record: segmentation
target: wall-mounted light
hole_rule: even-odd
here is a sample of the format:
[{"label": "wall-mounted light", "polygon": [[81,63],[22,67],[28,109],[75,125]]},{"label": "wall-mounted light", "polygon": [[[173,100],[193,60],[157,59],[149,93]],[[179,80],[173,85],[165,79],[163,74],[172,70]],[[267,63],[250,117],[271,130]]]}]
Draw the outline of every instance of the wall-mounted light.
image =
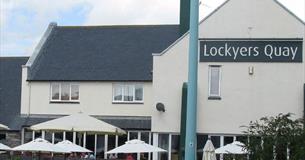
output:
[{"label": "wall-mounted light", "polygon": [[249,75],[253,75],[254,73],[254,67],[253,66],[249,66],[248,69],[248,71]]},{"label": "wall-mounted light", "polygon": [[164,104],[159,102],[159,103],[156,104],[156,109],[161,112],[165,112],[165,108]]}]

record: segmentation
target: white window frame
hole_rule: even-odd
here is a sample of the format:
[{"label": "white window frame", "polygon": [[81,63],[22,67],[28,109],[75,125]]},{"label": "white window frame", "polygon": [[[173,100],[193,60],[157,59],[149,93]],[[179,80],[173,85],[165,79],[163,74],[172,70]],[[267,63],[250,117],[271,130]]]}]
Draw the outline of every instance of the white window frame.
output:
[{"label": "white window frame", "polygon": [[[113,83],[112,86],[112,103],[144,103],[144,84],[142,83]],[[126,85],[128,86],[132,86],[133,94],[133,100],[131,101],[124,101],[124,92],[125,94],[124,90]],[[142,99],[141,101],[137,100],[135,100],[135,86],[138,85],[142,86]],[[122,100],[117,100],[113,99],[115,98],[115,87],[118,87],[116,86],[121,86],[122,88]]]},{"label": "white window frame", "polygon": [[[221,65],[209,65],[208,76],[208,97],[211,98],[221,98],[221,82],[222,76],[221,76],[222,74]],[[211,82],[212,84],[211,79],[212,77],[211,76],[212,68],[219,68],[219,78],[218,85],[219,87],[218,94],[211,94]]]},{"label": "white window frame", "polygon": [[[80,100],[80,85],[78,83],[74,83],[58,82],[54,82],[56,83],[51,83],[50,86],[50,102],[79,102]],[[61,94],[62,88],[62,84],[69,85],[69,100],[61,100]],[[71,86],[74,86],[72,85],[78,86],[78,99],[76,100],[72,100],[71,97],[71,90],[72,92]],[[59,86],[59,99],[52,99],[53,92],[53,88],[52,86],[56,84],[60,85]]]}]

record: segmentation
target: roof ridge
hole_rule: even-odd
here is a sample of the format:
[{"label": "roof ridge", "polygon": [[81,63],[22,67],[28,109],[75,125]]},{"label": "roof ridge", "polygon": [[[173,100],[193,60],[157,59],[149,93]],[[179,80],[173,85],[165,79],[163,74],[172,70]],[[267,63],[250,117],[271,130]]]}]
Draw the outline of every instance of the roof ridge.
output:
[{"label": "roof ridge", "polygon": [[141,24],[137,25],[94,25],[78,26],[56,26],[59,28],[129,28],[146,27],[153,27],[170,26],[179,26],[179,24],[142,24],[144,25]]}]

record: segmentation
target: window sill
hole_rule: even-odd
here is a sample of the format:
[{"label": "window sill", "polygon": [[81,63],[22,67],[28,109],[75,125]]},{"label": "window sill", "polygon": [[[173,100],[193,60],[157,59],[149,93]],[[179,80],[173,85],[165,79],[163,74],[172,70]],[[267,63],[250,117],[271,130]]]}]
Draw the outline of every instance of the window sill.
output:
[{"label": "window sill", "polygon": [[209,95],[208,100],[221,100],[221,97],[219,96],[210,96]]},{"label": "window sill", "polygon": [[144,102],[117,102],[113,101],[112,104],[144,104]]},{"label": "window sill", "polygon": [[50,104],[80,104],[80,102],[78,101],[50,101]]}]

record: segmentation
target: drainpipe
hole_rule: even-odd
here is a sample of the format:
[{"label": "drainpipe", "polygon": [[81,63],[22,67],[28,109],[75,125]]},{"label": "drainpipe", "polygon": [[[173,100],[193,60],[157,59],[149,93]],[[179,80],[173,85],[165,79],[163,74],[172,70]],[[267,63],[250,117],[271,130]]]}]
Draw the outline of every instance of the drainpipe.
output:
[{"label": "drainpipe", "polygon": [[183,84],[182,91],[182,95],[181,100],[182,98],[181,105],[181,110],[180,127],[180,138],[179,155],[179,160],[184,160],[185,154],[185,145],[186,123],[186,118],[187,112],[186,114],[187,100],[187,84],[185,81]]},{"label": "drainpipe", "polygon": [[185,159],[188,160],[196,160],[196,148],[197,141],[196,143],[197,119],[197,84],[198,56],[198,31],[199,9],[199,1],[197,0],[191,0],[190,17],[190,29],[189,46],[188,79],[187,102],[187,106],[186,129],[186,134],[185,155]]},{"label": "drainpipe", "polygon": [[303,127],[305,131],[305,85],[304,83],[303,90]]}]

